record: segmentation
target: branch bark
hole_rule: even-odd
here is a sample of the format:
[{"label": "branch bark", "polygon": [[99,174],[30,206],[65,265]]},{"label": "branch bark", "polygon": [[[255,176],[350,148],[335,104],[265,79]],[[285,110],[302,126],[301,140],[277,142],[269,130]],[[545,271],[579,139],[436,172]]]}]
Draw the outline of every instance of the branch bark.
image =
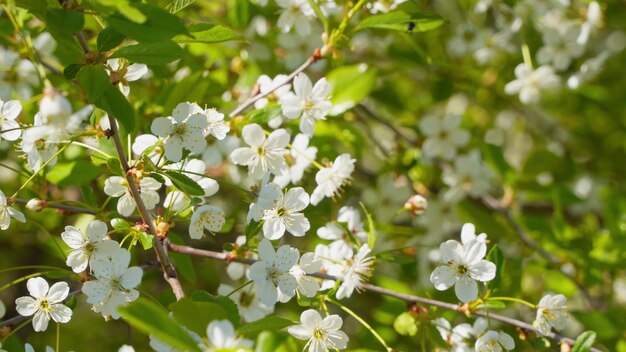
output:
[{"label": "branch bark", "polygon": [[109,121],[111,128],[112,136],[121,165],[125,173],[125,177],[128,182],[131,193],[135,201],[138,210],[144,223],[148,226],[150,232],[153,236],[153,246],[164,273],[164,277],[171,287],[176,299],[179,300],[185,296],[184,292],[181,285],[175,268],[169,258],[166,250],[158,236],[156,228],[151,215],[146,208],[141,196],[134,178],[129,174],[130,166],[125,156],[124,151],[116,121],[111,115],[108,115]]}]

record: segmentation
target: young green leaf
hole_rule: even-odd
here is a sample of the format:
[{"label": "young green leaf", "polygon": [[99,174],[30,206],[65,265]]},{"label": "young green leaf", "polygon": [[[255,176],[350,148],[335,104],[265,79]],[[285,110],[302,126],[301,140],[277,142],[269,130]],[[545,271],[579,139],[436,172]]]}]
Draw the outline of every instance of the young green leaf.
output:
[{"label": "young green leaf", "polygon": [[113,28],[109,26],[105,28],[98,34],[97,41],[97,48],[98,52],[105,52],[117,47],[124,41],[125,37],[124,35]]},{"label": "young green leaf", "polygon": [[574,352],[589,352],[594,343],[596,337],[596,333],[592,331],[585,331],[579,335],[576,339],[571,351]]},{"label": "young green leaf", "polygon": [[187,176],[180,172],[172,170],[162,170],[161,173],[169,178],[172,182],[172,184],[180,190],[192,196],[201,196],[205,194],[205,193],[201,186],[196,182]]},{"label": "young green leaf", "polygon": [[361,21],[354,31],[357,31],[369,28],[393,30],[408,32],[426,32],[440,27],[445,21],[439,16],[433,15],[417,14],[411,15],[402,11],[394,11],[388,13],[375,15],[368,17]]},{"label": "young green leaf", "polygon": [[238,329],[238,332],[244,335],[255,335],[263,331],[274,331],[282,329],[289,326],[294,325],[293,321],[276,316],[269,316],[251,323],[246,324],[242,326]]},{"label": "young green leaf", "polygon": [[167,40],[165,41],[150,43],[141,43],[134,45],[123,47],[117,50],[111,57],[118,58],[125,58],[133,62],[142,63],[150,65],[163,65],[181,58],[185,53],[183,49],[172,41]]},{"label": "young green leaf", "polygon": [[146,17],[145,22],[139,23],[132,21],[120,13],[115,14],[107,18],[110,25],[118,31],[140,42],[157,42],[169,39],[180,34],[188,34],[187,30],[180,19],[176,16],[161,8],[146,4],[133,4],[132,6],[141,11]]},{"label": "young green leaf", "polygon": [[234,31],[224,26],[207,23],[202,23],[198,24],[191,24],[188,28],[190,35],[179,35],[173,38],[174,41],[180,43],[205,43],[209,44],[214,43],[218,43],[230,41],[243,40],[243,37]]}]

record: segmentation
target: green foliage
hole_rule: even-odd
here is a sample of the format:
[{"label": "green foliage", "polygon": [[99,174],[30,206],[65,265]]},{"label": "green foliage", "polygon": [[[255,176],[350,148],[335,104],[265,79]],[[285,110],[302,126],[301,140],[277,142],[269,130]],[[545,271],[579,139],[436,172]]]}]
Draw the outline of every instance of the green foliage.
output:
[{"label": "green foliage", "polygon": [[183,49],[175,43],[171,41],[165,40],[166,41],[144,43],[140,43],[135,45],[126,46],[117,50],[111,57],[125,58],[133,62],[142,63],[150,65],[163,65],[181,58],[185,53]]},{"label": "green foliage", "polygon": [[328,73],[327,80],[332,84],[332,103],[336,106],[333,111],[335,113],[340,113],[349,109],[368,96],[375,86],[377,74],[375,69],[363,64],[357,64],[359,65],[343,66],[339,67]]},{"label": "green foliage", "polygon": [[200,43],[211,44],[237,40],[242,40],[242,37],[236,32],[224,26],[208,23],[197,23],[187,26],[189,34],[185,35],[180,35],[173,38],[173,40],[179,43]]},{"label": "green foliage", "polygon": [[157,42],[170,39],[176,35],[189,33],[179,18],[165,10],[152,5],[135,3],[132,6],[140,11],[146,18],[145,22],[138,23],[128,18],[121,14],[115,14],[107,18],[107,20],[113,28],[131,38],[141,42]]},{"label": "green foliage", "polygon": [[574,344],[572,347],[572,352],[589,352],[594,342],[596,337],[596,333],[592,331],[585,331],[579,335],[576,339]]},{"label": "green foliage", "polygon": [[253,336],[258,334],[264,331],[276,331],[285,328],[294,324],[294,322],[277,316],[269,316],[253,322],[244,325],[239,328],[239,332],[244,335]]},{"label": "green foliage", "polygon": [[200,185],[192,179],[181,172],[173,170],[161,170],[160,172],[165,176],[167,176],[172,182],[172,184],[180,190],[192,196],[199,196],[204,195],[204,191]]},{"label": "green foliage", "polygon": [[101,170],[94,167],[90,162],[83,160],[75,160],[65,163],[58,163],[56,167],[49,171],[46,175],[46,180],[58,186],[70,186],[83,184],[91,182],[93,180],[101,174]]},{"label": "green foliage", "polygon": [[433,30],[441,26],[445,21],[439,16],[434,15],[416,14],[411,15],[402,11],[394,11],[384,14],[374,15],[367,18],[360,22],[355,31],[371,28],[378,29],[383,29],[408,32],[424,32]]},{"label": "green foliage", "polygon": [[393,324],[394,329],[401,335],[415,336],[418,330],[418,326],[416,320],[409,312],[405,312],[396,317]]},{"label": "green foliage", "polygon": [[124,35],[113,28],[109,26],[105,28],[98,34],[97,39],[97,50],[100,52],[105,52],[113,49],[120,45],[124,41],[125,37]]},{"label": "green foliage", "polygon": [[169,345],[178,349],[188,351],[200,351],[193,339],[169,316],[167,311],[150,300],[143,298],[139,298],[138,300],[126,306],[119,309],[120,316],[133,327],[147,334],[151,334],[160,340]]}]

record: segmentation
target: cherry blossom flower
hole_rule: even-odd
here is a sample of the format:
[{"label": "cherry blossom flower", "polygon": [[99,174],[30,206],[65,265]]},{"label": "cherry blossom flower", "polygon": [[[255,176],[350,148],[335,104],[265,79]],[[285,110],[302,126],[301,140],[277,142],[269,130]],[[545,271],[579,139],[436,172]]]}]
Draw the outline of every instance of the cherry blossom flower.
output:
[{"label": "cherry blossom flower", "polygon": [[469,141],[470,137],[469,132],[460,127],[461,120],[461,116],[457,114],[446,114],[443,118],[432,115],[428,115],[422,118],[419,125],[421,131],[426,135],[426,139],[423,144],[422,151],[426,158],[433,158],[438,157],[447,160],[453,159],[456,155],[457,149],[466,145]]},{"label": "cherry blossom flower", "polygon": [[206,141],[204,137],[204,131],[208,126],[208,122],[207,118],[196,104],[185,102],[177,105],[172,112],[172,116],[155,118],[152,123],[151,128],[152,133],[159,137],[164,138],[164,146],[165,156],[169,161],[177,162],[181,160],[183,155],[183,149],[187,149],[192,153],[201,153],[206,146]]},{"label": "cherry blossom flower", "polygon": [[232,324],[229,320],[215,320],[210,322],[207,328],[207,335],[209,342],[208,351],[216,351],[227,350],[238,351],[242,348],[247,349],[251,349],[253,346],[253,341],[238,337]]},{"label": "cherry blossom flower", "polygon": [[264,177],[260,188],[257,193],[257,197],[256,202],[251,203],[249,209],[247,216],[247,220],[248,224],[252,220],[259,222],[263,218],[265,211],[274,208],[276,202],[282,195],[281,187],[273,182],[269,182],[269,172]]},{"label": "cherry blossom flower", "polygon": [[536,69],[533,68],[524,63],[520,63],[515,69],[516,79],[506,84],[505,88],[505,92],[510,95],[519,94],[520,101],[525,104],[532,104],[537,103],[540,99],[541,92],[544,90],[554,89],[558,87],[560,81],[558,76],[554,74],[553,69],[549,66],[542,66]]},{"label": "cherry blossom flower", "polygon": [[71,267],[74,272],[79,273],[85,270],[90,261],[98,255],[110,256],[118,249],[119,245],[116,241],[105,239],[107,232],[107,227],[105,223],[99,220],[94,220],[88,224],[85,233],[71,226],[66,226],[64,231],[61,235],[63,240],[72,250],[66,259],[66,264]]},{"label": "cherry blossom flower", "polygon": [[189,234],[192,239],[201,239],[204,235],[204,228],[212,232],[212,233],[217,232],[221,229],[225,222],[225,216],[224,212],[220,207],[208,205],[203,205],[194,210],[189,227]]},{"label": "cherry blossom flower", "polygon": [[[295,265],[290,269],[290,273],[296,278],[298,285],[296,290],[298,293],[310,298],[315,296],[320,289],[320,283],[313,277],[308,275],[319,272],[321,269],[323,264],[321,259],[317,258],[316,253],[304,253],[300,259],[299,263]],[[278,300],[284,303],[290,300],[292,298],[279,292]]]},{"label": "cherry blossom flower", "polygon": [[108,59],[106,63],[105,67],[110,78],[111,84],[117,86],[124,95],[128,96],[130,92],[129,82],[136,81],[140,79],[148,73],[148,67],[144,64],[129,64],[125,59],[119,58],[115,58],[113,59]]},{"label": "cherry blossom flower", "polygon": [[349,154],[345,153],[338,156],[332,164],[328,167],[324,168],[317,172],[315,179],[317,183],[317,186],[311,195],[311,205],[317,205],[325,197],[332,197],[337,193],[338,193],[343,184],[350,180],[351,174],[354,170],[354,165],[357,159],[353,159]]},{"label": "cherry blossom flower", "polygon": [[297,237],[302,237],[310,228],[310,224],[308,220],[302,212],[309,204],[309,196],[302,187],[297,187],[289,190],[284,194],[279,195],[273,208],[265,211],[263,229],[263,233],[266,238],[273,240],[281,238],[286,231]]},{"label": "cherry blossom flower", "polygon": [[374,258],[369,255],[371,250],[367,244],[363,244],[354,258],[347,260],[348,266],[342,275],[342,282],[336,294],[337,299],[342,299],[346,297],[350,297],[355,290],[360,291],[364,282],[371,274],[372,268],[371,268]]},{"label": "cherry blossom flower", "polygon": [[281,101],[283,114],[288,118],[292,119],[301,117],[299,125],[300,131],[309,137],[313,137],[316,121],[321,120],[328,114],[332,106],[329,97],[331,90],[330,84],[323,78],[317,81],[314,86],[309,78],[304,73],[300,73],[295,78],[293,82],[294,93],[287,94]]},{"label": "cherry blossom flower", "polygon": [[580,29],[574,25],[569,25],[564,28],[546,29],[543,33],[544,46],[539,49],[537,53],[537,60],[540,64],[545,65],[551,64],[557,71],[564,71],[569,67],[573,59],[580,57],[584,51],[584,46],[577,43],[576,39],[579,35]]},{"label": "cherry blossom flower", "polygon": [[224,114],[220,113],[215,109],[205,109],[203,113],[206,118],[207,122],[207,126],[204,131],[204,136],[212,135],[219,140],[223,140],[226,136],[230,129],[224,122]]},{"label": "cherry blossom flower", "polygon": [[304,348],[311,352],[325,352],[331,350],[341,350],[346,348],[349,340],[348,336],[340,329],[343,323],[342,317],[335,315],[330,315],[322,319],[321,315],[315,309],[310,309],[303,312],[300,317],[301,324],[289,327],[288,332],[297,339],[308,340]]},{"label": "cherry blossom flower", "polygon": [[515,342],[511,336],[503,332],[499,331],[490,330],[478,338],[476,342],[475,347],[476,352],[501,352],[504,350],[513,350],[515,347]]},{"label": "cherry blossom flower", "polygon": [[485,242],[473,241],[465,245],[454,240],[450,240],[441,244],[439,249],[442,265],[438,266],[431,274],[430,279],[436,289],[441,291],[446,290],[454,285],[456,296],[463,302],[475,301],[478,296],[478,286],[476,281],[486,282],[494,279],[496,272],[496,268],[495,264],[483,259],[486,253],[487,248]]},{"label": "cherry blossom flower", "polygon": [[474,197],[479,197],[488,193],[492,185],[491,182],[493,175],[492,171],[482,162],[480,153],[477,149],[460,156],[454,160],[454,167],[445,169],[442,178],[444,183],[451,188],[445,194],[446,199],[451,202],[455,203],[461,200],[467,195]]},{"label": "cherry blossom flower", "polygon": [[269,307],[259,301],[259,296],[254,286],[249,285],[237,291],[232,286],[225,284],[220,284],[217,290],[217,293],[222,296],[231,295],[227,296],[236,303],[240,314],[246,322],[252,322],[261,319],[274,312],[274,307]]},{"label": "cherry blossom flower", "polygon": [[568,313],[566,307],[567,298],[561,294],[555,295],[545,295],[540,301],[537,308],[536,320],[533,322],[533,326],[536,327],[539,332],[544,335],[549,335],[552,327],[558,330],[564,329],[568,318]]},{"label": "cherry blossom flower", "polygon": [[[125,216],[130,216],[135,209],[136,205],[135,201],[132,195],[126,179],[120,176],[111,176],[105,180],[104,188],[104,192],[111,197],[120,197],[117,204],[117,210],[120,215]],[[161,187],[161,183],[150,177],[142,177],[138,183],[138,188],[140,191],[140,196],[147,209],[153,209],[159,201],[160,198],[157,192]]]},{"label": "cherry blossom flower", "polygon": [[24,214],[10,206],[9,205],[5,196],[1,190],[0,192],[0,230],[5,230],[9,228],[11,220],[11,217],[25,224],[26,220]]},{"label": "cherry blossom flower", "polygon": [[263,239],[259,244],[258,248],[259,260],[250,267],[250,278],[254,281],[258,291],[261,303],[270,306],[274,306],[278,299],[278,291],[289,297],[293,297],[298,286],[296,278],[289,272],[299,259],[299,251],[288,245],[282,245],[276,252],[269,240]]},{"label": "cherry blossom flower", "polygon": [[129,267],[131,257],[130,252],[122,248],[118,248],[110,257],[100,256],[96,257],[91,263],[91,268],[95,280],[88,281],[83,284],[82,291],[87,297],[87,302],[93,305],[93,311],[100,313],[105,317],[119,318],[118,308],[126,304],[135,300],[139,297],[139,293],[135,288],[140,284],[143,273],[142,269],[137,266]]},{"label": "cherry blossom flower", "polygon": [[286,167],[284,156],[285,148],[289,142],[290,138],[286,130],[282,129],[275,130],[266,138],[264,130],[257,124],[249,124],[244,127],[242,133],[243,140],[251,147],[243,147],[235,149],[231,154],[231,159],[235,164],[248,166],[249,175],[255,179],[261,179],[266,172],[270,172],[275,175],[281,174]]},{"label": "cherry blossom flower", "polygon": [[32,323],[35,332],[46,331],[50,318],[58,323],[65,323],[69,322],[72,316],[72,310],[61,303],[69,295],[69,285],[65,282],[58,282],[50,287],[46,280],[40,277],[32,278],[27,281],[27,286],[30,296],[18,297],[15,302],[17,312],[23,316],[29,316],[34,315]]},{"label": "cherry blossom flower", "polygon": [[297,33],[302,36],[306,36],[312,31],[309,23],[309,19],[315,16],[315,12],[308,2],[307,0],[277,0],[276,2],[283,10],[278,20],[277,25],[283,32],[289,32],[294,25],[295,25]]},{"label": "cherry blossom flower", "polygon": [[315,160],[318,149],[315,147],[309,145],[309,137],[303,134],[298,134],[293,140],[287,156],[288,166],[284,171],[284,172],[276,176],[273,181],[275,183],[282,187],[286,187],[289,183],[296,184],[302,179],[304,172],[312,163]]},{"label": "cherry blossom flower", "polygon": [[444,318],[440,317],[432,321],[439,332],[443,340],[450,345],[452,352],[473,352],[475,348],[471,347],[475,344],[475,340],[487,330],[488,326],[487,320],[483,318],[477,318],[473,324],[465,323],[460,324],[452,328],[449,322]]},{"label": "cherry blossom flower", "polygon": [[15,100],[4,101],[0,99],[0,142],[3,138],[8,141],[13,141],[17,140],[20,136],[22,131],[19,124],[15,121],[22,109],[21,103],[19,101]]}]

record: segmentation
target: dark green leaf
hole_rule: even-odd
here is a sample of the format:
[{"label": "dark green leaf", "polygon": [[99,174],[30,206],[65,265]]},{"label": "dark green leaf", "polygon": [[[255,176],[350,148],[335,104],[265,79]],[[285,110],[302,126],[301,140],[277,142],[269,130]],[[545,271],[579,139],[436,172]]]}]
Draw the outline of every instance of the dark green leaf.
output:
[{"label": "dark green leaf", "polygon": [[105,28],[98,34],[97,41],[97,48],[98,52],[105,52],[110,50],[120,45],[124,41],[125,37],[124,35],[113,28],[109,26]]},{"label": "dark green leaf", "polygon": [[230,320],[234,327],[238,327],[240,320],[239,312],[237,306],[234,301],[227,297],[222,296],[218,296],[212,295],[205,291],[194,291],[191,297],[193,301],[210,302],[218,305],[223,308],[226,314],[226,318]]},{"label": "dark green leaf", "polygon": [[117,119],[127,131],[133,131],[135,124],[135,112],[133,108],[126,98],[117,88],[108,83],[108,87],[102,96],[95,104]]},{"label": "dark green leaf", "polygon": [[140,330],[146,334],[151,334],[166,344],[180,350],[200,352],[195,341],[174,320],[168,316],[168,312],[164,309],[146,298],[139,298],[134,302],[118,309],[121,317],[132,326]]},{"label": "dark green leaf", "polygon": [[114,53],[111,57],[125,58],[131,61],[151,65],[162,65],[181,58],[184,54],[184,50],[174,42],[168,40],[154,43],[141,43],[121,48]]},{"label": "dark green leaf", "polygon": [[133,6],[141,11],[146,17],[145,22],[141,23],[134,22],[123,15],[119,13],[108,17],[108,21],[113,28],[131,38],[141,42],[157,42],[169,39],[180,34],[187,34],[187,29],[179,18],[165,10],[155,6],[144,4],[133,4]]},{"label": "dark green leaf", "polygon": [[55,31],[70,35],[81,30],[84,25],[84,18],[83,14],[79,12],[69,11],[61,9],[50,9],[45,12],[45,16],[46,22],[49,28]]},{"label": "dark green leaf", "polygon": [[78,73],[84,65],[85,64],[70,64],[64,68],[63,74],[66,79],[70,80],[75,78]]},{"label": "dark green leaf", "polygon": [[118,158],[112,157],[107,160],[107,165],[109,169],[110,170],[117,175],[120,176],[124,177],[125,174],[121,166],[120,162]]},{"label": "dark green leaf", "polygon": [[87,95],[90,102],[95,103],[101,98],[105,91],[112,86],[108,75],[102,66],[97,66],[87,65],[77,74],[77,78]]},{"label": "dark green leaf", "polygon": [[189,195],[194,196],[203,196],[205,193],[201,186],[196,182],[187,176],[180,172],[172,170],[162,170],[161,173],[168,177],[172,182],[172,184],[180,190]]},{"label": "dark green leaf", "polygon": [[246,324],[242,326],[238,329],[238,332],[244,335],[255,335],[263,331],[274,331],[282,329],[289,326],[294,325],[293,321],[276,316],[269,316],[251,323]]},{"label": "dark green leaf", "polygon": [[200,335],[205,335],[207,327],[211,321],[218,320],[227,319],[227,313],[219,304],[211,302],[197,301],[193,301],[189,298],[185,297],[173,304],[171,308],[174,318],[177,322]]},{"label": "dark green leaf", "polygon": [[408,32],[423,32],[435,29],[442,25],[444,21],[441,17],[434,15],[417,14],[411,15],[402,11],[394,11],[384,14],[374,15],[366,18],[358,24],[354,31],[358,31],[368,28],[384,29]]},{"label": "dark green leaf", "polygon": [[596,337],[596,333],[592,331],[585,331],[579,335],[576,339],[574,344],[572,347],[572,352],[589,352],[594,343]]}]

